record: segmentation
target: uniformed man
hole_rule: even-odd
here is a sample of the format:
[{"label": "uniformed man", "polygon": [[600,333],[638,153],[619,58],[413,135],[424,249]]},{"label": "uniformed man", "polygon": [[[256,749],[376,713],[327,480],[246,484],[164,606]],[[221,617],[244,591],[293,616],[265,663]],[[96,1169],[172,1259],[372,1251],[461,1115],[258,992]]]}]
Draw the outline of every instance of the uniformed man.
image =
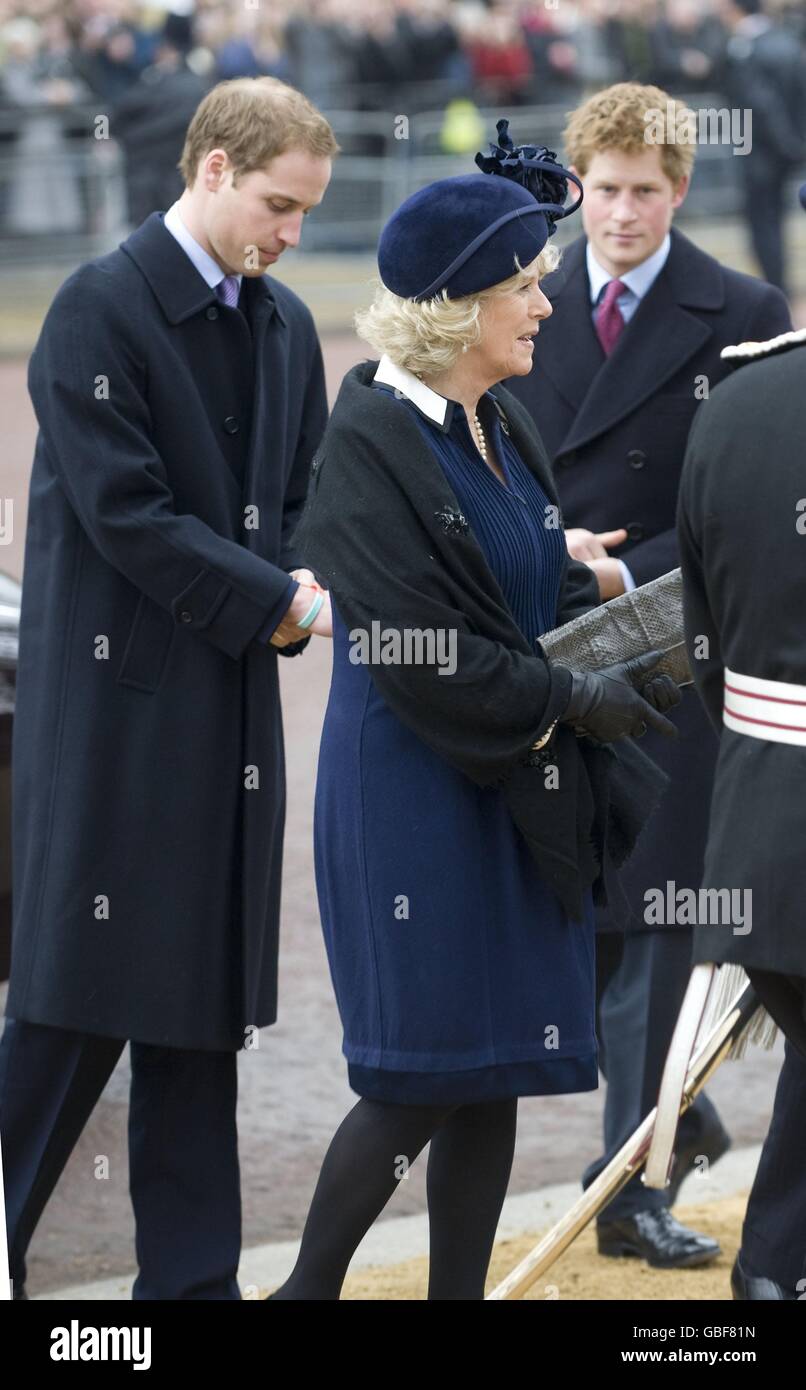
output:
[{"label": "uniformed man", "polygon": [[700,924],[694,930],[694,960],[741,963],[767,1008],[786,1034],[785,1057],[777,1088],[772,1119],[749,1200],[731,1281],[734,1299],[793,1300],[806,1296],[806,891],[806,627],[806,475],[803,457],[806,417],[806,329],[724,349],[722,358],[738,369],[717,387],[695,416],[684,463],[678,513],[687,644],[696,687],[720,739],[702,886],[739,892],[744,923]]}]

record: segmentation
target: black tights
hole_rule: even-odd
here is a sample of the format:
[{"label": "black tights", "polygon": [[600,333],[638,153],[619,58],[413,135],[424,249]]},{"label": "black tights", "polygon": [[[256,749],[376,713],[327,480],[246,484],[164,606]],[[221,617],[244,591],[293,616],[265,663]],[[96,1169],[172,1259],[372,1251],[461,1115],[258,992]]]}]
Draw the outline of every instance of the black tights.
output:
[{"label": "black tights", "polygon": [[364,1235],[386,1205],[407,1168],[431,1140],[426,1177],[430,1241],[429,1300],[482,1300],[493,1242],[510,1175],[516,1136],[517,1098],[462,1105],[402,1105],[362,1098],[350,1111],[335,1134],[324,1159],[304,1230],[297,1262],[286,1282],[270,1297],[278,1299],[337,1300],[351,1258]]}]

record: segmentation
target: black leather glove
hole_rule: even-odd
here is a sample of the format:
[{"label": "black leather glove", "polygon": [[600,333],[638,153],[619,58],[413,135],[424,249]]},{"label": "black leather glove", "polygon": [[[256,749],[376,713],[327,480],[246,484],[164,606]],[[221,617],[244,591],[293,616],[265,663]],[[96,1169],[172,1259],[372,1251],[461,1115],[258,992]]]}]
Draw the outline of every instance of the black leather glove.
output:
[{"label": "black leather glove", "polygon": [[[654,651],[593,673],[572,671],[572,694],[568,705],[559,722],[571,724],[601,742],[611,742],[630,735],[640,737],[649,725],[668,737],[679,737],[677,727],[660,712],[680,703],[681,693],[672,678],[663,674],[648,678],[648,674],[657,664],[663,653]],[[636,685],[643,685],[640,694]]]}]

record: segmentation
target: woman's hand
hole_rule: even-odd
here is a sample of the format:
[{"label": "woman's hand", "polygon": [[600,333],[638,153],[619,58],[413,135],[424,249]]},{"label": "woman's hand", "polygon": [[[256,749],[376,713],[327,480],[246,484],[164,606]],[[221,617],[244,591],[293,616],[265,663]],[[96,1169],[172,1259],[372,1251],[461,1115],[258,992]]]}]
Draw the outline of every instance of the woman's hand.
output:
[{"label": "woman's hand", "polygon": [[[630,735],[640,737],[649,725],[667,737],[678,738],[677,727],[661,713],[680,702],[680,691],[670,676],[660,675],[645,679],[661,658],[661,652],[654,651],[596,672],[571,672],[573,681],[571,699],[559,721],[572,725],[601,742],[611,742]],[[634,687],[644,681],[641,693]]]}]

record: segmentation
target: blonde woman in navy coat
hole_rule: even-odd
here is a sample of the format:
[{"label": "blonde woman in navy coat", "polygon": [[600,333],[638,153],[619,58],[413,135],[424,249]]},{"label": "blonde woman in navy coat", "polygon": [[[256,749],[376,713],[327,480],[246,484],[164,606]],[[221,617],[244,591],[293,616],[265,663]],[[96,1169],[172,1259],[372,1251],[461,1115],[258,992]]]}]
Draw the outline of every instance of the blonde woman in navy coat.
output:
[{"label": "blonde woman in navy coat", "polygon": [[[443,180],[407,199],[385,230],[378,255],[383,284],[358,329],[383,355],[348,372],[322,445],[298,542],[306,564],[330,587],[335,662],[318,763],[315,824],[316,878],[325,939],[342,1022],[350,1083],[361,1098],[340,1126],[325,1157],[294,1270],[273,1299],[337,1299],[352,1252],[429,1140],[427,1180],[431,1246],[428,1299],[480,1299],[514,1152],[518,1096],[595,1090],[594,927],[589,881],[577,895],[564,869],[577,853],[576,789],[581,756],[573,726],[603,742],[668,722],[634,688],[626,666],[586,676],[547,664],[536,643],[541,634],[594,603],[585,567],[568,561],[562,528],[547,521],[556,500],[548,466],[527,416],[496,382],[531,367],[532,336],[550,310],[538,279],[556,260],[545,242],[567,194],[564,172],[545,149],[510,153],[521,182],[499,165],[465,178]],[[457,636],[454,672],[403,660],[373,666],[356,659],[356,619],[365,633],[393,610],[417,623],[442,616]],[[562,792],[540,793],[545,777],[527,756],[556,760]],[[501,788],[494,775],[521,754],[528,758]],[[677,696],[661,683],[653,698],[664,709]]]}]

